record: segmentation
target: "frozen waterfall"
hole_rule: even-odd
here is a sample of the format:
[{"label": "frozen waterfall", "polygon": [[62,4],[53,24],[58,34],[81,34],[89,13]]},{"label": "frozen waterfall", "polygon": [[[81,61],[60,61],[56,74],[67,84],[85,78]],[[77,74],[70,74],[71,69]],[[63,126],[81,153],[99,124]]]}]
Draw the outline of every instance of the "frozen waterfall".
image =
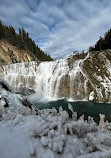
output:
[{"label": "frozen waterfall", "polygon": [[[66,59],[60,59],[62,60],[58,60],[50,62],[42,62],[40,63],[35,61],[23,63],[18,63],[4,66],[4,74],[3,76],[6,81],[15,89],[15,91],[21,92],[34,91],[38,93],[39,95],[49,99],[52,98],[60,98],[64,97],[76,99],[85,99],[86,92],[86,83],[87,79],[84,80],[84,75],[80,67],[82,60],[75,60],[77,61],[71,63]],[[82,96],[80,93],[80,88],[83,92]]]},{"label": "frozen waterfall", "polygon": [[[111,79],[109,67],[110,65],[110,61],[103,56],[104,58],[101,56],[105,54],[98,55],[98,63],[93,62],[95,59],[93,54],[89,54],[83,59],[79,59],[74,56],[70,56],[63,59],[58,60],[49,62],[37,62],[35,61],[23,63],[19,63],[8,65],[3,66],[4,70],[3,78],[9,83],[9,85],[13,87],[15,91],[26,94],[37,93],[37,95],[41,98],[45,98],[49,100],[51,99],[66,98],[74,100],[91,100],[109,102],[109,101],[111,97]],[[103,62],[103,58],[105,64],[103,65],[97,64],[101,62]],[[96,64],[97,66],[93,65]]]}]

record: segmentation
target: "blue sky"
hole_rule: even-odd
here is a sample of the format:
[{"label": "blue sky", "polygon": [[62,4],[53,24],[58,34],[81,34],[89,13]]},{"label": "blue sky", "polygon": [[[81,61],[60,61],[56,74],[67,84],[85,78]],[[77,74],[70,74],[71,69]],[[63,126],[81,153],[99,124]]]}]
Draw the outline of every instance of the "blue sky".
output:
[{"label": "blue sky", "polygon": [[111,27],[111,0],[0,0],[0,18],[4,24],[8,25],[12,25],[17,31],[19,27],[23,27],[29,34],[31,38],[35,40],[36,44],[46,53],[50,54],[54,58],[59,58],[71,53],[73,51],[79,50],[77,51],[87,50],[89,46],[94,45],[100,36],[103,36],[106,31]]}]

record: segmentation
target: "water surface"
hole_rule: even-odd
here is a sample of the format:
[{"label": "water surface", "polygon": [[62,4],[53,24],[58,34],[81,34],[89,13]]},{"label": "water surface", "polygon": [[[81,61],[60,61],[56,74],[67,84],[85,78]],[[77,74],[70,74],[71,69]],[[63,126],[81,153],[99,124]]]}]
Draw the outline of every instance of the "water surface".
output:
[{"label": "water surface", "polygon": [[78,114],[78,118],[82,115],[84,114],[85,115],[85,119],[87,119],[88,116],[92,116],[97,123],[99,120],[99,114],[105,114],[105,119],[109,121],[111,121],[111,104],[105,103],[89,102],[90,101],[86,102],[81,101],[75,102],[70,102],[64,99],[55,101],[47,102],[38,102],[34,103],[39,110],[45,109],[49,108],[50,109],[54,107],[57,109],[58,112],[60,106],[62,106],[64,110],[66,110],[69,114],[71,118],[71,112],[68,108],[68,103],[72,103],[71,104],[75,112],[76,111]]}]

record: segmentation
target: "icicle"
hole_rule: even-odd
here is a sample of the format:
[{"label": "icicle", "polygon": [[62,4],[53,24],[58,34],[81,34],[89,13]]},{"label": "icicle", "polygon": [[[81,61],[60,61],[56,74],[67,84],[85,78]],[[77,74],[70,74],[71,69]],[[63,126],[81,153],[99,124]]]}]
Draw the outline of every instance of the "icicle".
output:
[{"label": "icicle", "polygon": [[88,122],[89,124],[94,123],[94,121],[93,117],[88,116]]},{"label": "icicle", "polygon": [[63,109],[61,105],[59,108],[59,113],[62,113],[63,111]]},{"label": "icicle", "polygon": [[84,115],[83,115],[78,119],[84,121]]},{"label": "icicle", "polygon": [[104,123],[105,115],[101,114],[99,114],[100,118],[100,120],[99,125],[101,129],[104,129]]},{"label": "icicle", "polygon": [[72,113],[72,120],[76,121],[77,119],[77,112],[74,112],[72,105],[69,103],[68,104],[69,111],[70,109]]},{"label": "icicle", "polygon": [[69,111],[70,109],[73,114],[74,111],[72,105],[69,103],[68,104]]},{"label": "icicle", "polygon": [[72,120],[77,121],[77,112],[73,112],[72,115]]}]

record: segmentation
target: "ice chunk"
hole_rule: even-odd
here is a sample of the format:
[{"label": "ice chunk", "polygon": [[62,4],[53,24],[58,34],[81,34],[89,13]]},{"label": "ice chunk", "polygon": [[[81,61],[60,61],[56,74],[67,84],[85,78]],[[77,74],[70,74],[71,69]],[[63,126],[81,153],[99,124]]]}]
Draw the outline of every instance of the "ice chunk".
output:
[{"label": "ice chunk", "polygon": [[91,101],[95,100],[94,99],[95,94],[93,90],[89,95],[89,100]]}]

